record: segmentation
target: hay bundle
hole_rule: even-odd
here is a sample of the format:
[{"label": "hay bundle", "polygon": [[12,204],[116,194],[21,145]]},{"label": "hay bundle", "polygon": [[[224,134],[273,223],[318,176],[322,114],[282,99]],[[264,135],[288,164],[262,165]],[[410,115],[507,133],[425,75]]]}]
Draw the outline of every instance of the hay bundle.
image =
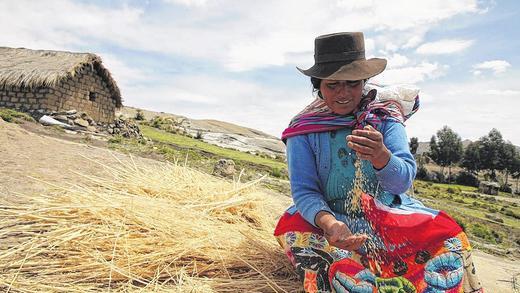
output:
[{"label": "hay bundle", "polygon": [[272,235],[275,219],[283,210],[255,188],[255,182],[245,184],[229,183],[191,169],[172,164],[140,165],[133,163],[115,167],[103,166],[112,175],[108,178],[89,177],[90,185],[56,186],[58,193],[34,196],[25,206],[4,205],[0,206],[0,216],[3,220],[0,229],[0,289],[24,292],[42,291],[65,292],[98,292],[102,290],[129,291],[135,290],[185,292],[275,292],[294,291],[299,287],[292,269]]}]

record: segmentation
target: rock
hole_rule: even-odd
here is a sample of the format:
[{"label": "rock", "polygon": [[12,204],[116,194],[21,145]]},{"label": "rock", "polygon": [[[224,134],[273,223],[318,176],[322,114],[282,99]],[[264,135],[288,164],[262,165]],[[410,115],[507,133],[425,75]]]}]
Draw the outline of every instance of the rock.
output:
[{"label": "rock", "polygon": [[77,125],[84,127],[88,127],[89,125],[89,124],[86,120],[79,118],[78,118],[74,120],[74,123]]},{"label": "rock", "polygon": [[73,109],[72,110],[66,111],[65,114],[68,115],[75,115],[77,112],[77,110]]},{"label": "rock", "polygon": [[61,122],[68,123],[68,117],[64,115],[57,115],[53,117],[55,119]]},{"label": "rock", "polygon": [[220,159],[215,165],[214,167],[213,174],[218,176],[227,177],[233,176],[236,172],[235,168],[235,164],[233,160],[229,159]]},{"label": "rock", "polygon": [[51,125],[57,125],[66,129],[74,129],[74,127],[65,123],[63,123],[49,116],[45,115],[39,119],[39,122],[44,125],[50,126]]},{"label": "rock", "polygon": [[97,131],[96,127],[92,126],[87,126],[87,130],[92,132],[96,132]]},{"label": "rock", "polygon": [[114,133],[113,128],[108,128],[108,130],[107,130],[109,134],[113,134]]}]

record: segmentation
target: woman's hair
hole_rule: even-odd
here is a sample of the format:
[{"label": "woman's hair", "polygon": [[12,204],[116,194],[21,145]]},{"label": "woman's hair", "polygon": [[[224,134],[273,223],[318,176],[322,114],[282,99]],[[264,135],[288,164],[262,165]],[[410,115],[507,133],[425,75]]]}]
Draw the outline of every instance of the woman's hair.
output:
[{"label": "woman's hair", "polygon": [[315,77],[311,77],[310,79],[313,87],[313,93],[317,92],[318,96],[322,99],[323,99],[323,97],[320,90],[320,86],[322,81],[323,80]]}]

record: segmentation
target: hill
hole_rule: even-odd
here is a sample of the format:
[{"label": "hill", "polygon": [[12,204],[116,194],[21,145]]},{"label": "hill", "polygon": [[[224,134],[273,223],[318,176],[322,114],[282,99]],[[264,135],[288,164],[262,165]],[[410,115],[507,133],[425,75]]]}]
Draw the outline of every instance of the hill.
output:
[{"label": "hill", "polygon": [[[279,138],[251,128],[244,127],[230,123],[216,120],[206,119],[192,119],[182,116],[168,113],[145,110],[140,110],[143,114],[145,119],[149,120],[155,117],[172,118],[177,125],[193,136],[199,135],[204,142],[227,148],[235,149],[243,152],[256,153],[263,153],[273,157],[278,156],[283,156],[285,153],[285,146]],[[120,114],[128,118],[132,118],[136,116],[138,108],[126,107],[121,108]]]}]

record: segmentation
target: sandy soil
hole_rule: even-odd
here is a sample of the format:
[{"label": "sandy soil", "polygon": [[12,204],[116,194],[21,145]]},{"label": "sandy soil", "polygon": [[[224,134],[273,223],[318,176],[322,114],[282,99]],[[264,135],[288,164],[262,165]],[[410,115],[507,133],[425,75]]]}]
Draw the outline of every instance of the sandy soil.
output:
[{"label": "sandy soil", "polygon": [[[66,140],[66,136],[59,138],[46,136],[43,127],[36,124],[29,127],[22,127],[18,125],[7,123],[0,119],[0,199],[9,200],[17,200],[20,194],[30,195],[46,191],[53,186],[41,183],[38,179],[51,183],[78,182],[85,180],[77,173],[97,175],[101,175],[102,169],[93,161],[101,161],[107,164],[117,163],[117,160],[129,160],[129,156],[119,153],[110,151],[105,148]],[[481,280],[487,292],[513,292],[513,280],[515,276],[520,280],[520,262],[509,260],[479,251],[474,251],[474,260]],[[152,160],[143,158],[135,158],[139,160],[153,162]],[[281,196],[282,200],[286,201],[287,197]],[[517,281],[516,287],[520,286]]]}]

